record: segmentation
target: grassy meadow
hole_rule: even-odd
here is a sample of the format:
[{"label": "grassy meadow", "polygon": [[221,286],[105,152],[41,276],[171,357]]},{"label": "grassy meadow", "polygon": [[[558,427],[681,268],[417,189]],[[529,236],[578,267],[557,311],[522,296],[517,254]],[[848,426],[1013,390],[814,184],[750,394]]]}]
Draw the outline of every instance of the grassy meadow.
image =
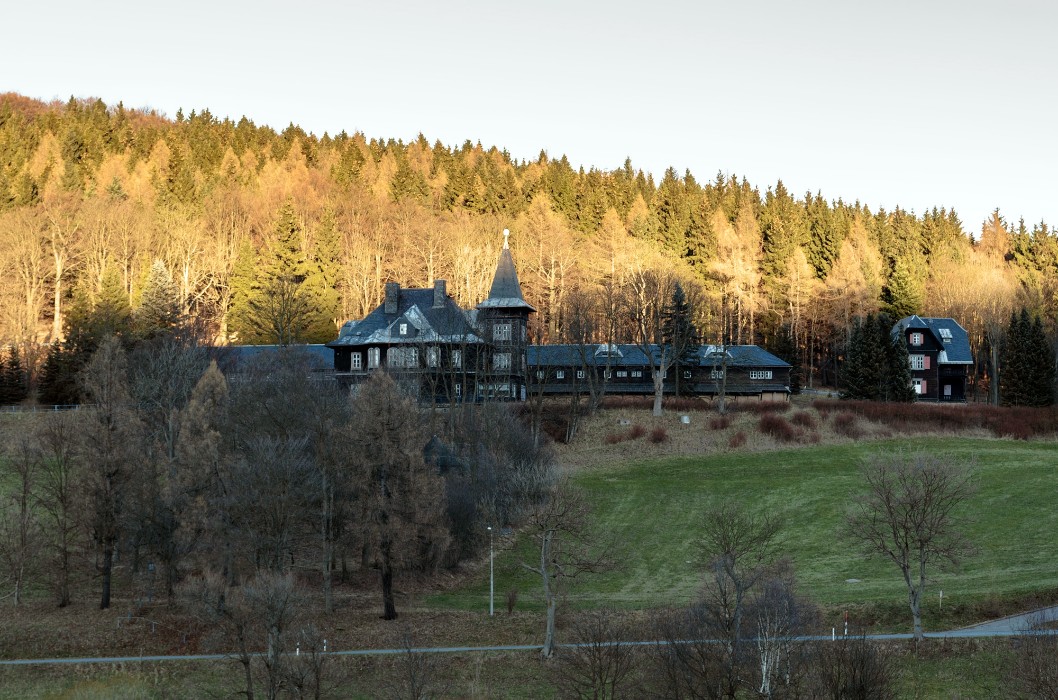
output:
[{"label": "grassy meadow", "polygon": [[[958,622],[960,607],[986,605],[990,599],[1010,599],[1058,589],[1058,510],[1058,443],[1007,440],[920,437],[759,452],[737,452],[689,457],[660,457],[578,470],[572,481],[591,495],[598,534],[616,542],[620,568],[576,581],[569,598],[579,605],[642,608],[679,605],[693,600],[702,576],[702,558],[698,550],[700,515],[713,504],[734,500],[752,508],[784,513],[786,521],[784,548],[794,563],[803,592],[828,608],[904,608],[907,594],[894,564],[878,559],[868,560],[843,534],[843,519],[851,499],[861,487],[860,464],[868,453],[919,449],[947,453],[959,464],[976,464],[977,493],[960,513],[979,552],[955,571],[933,570],[925,613],[927,629],[942,629],[947,621]],[[536,605],[538,583],[519,564],[533,559],[528,541],[503,542],[496,561],[498,606],[502,607],[507,590],[519,590],[519,607]],[[429,603],[471,610],[487,603],[487,571],[471,586],[432,597]],[[938,610],[938,591],[944,590],[944,610]]]}]

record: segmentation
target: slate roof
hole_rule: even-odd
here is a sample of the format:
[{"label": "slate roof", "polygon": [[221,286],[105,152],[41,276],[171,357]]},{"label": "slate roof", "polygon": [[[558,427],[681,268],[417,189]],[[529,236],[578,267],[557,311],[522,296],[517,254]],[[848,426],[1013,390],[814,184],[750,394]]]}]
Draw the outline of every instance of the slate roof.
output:
[{"label": "slate roof", "polygon": [[[570,367],[582,364],[580,345],[545,345],[527,347],[527,364],[532,367],[546,366]],[[788,368],[792,366],[776,356],[754,345],[726,346],[727,367]],[[611,347],[611,367],[625,366],[632,367],[649,365],[648,357],[638,345],[620,344]],[[604,366],[607,360],[606,344],[593,344],[586,346],[588,352],[587,365]],[[700,366],[710,367],[721,364],[722,358],[713,358],[719,348],[707,345],[700,347],[697,354]],[[660,356],[660,349],[656,344],[650,347],[656,362]]]},{"label": "slate roof", "polygon": [[[973,357],[967,331],[956,321],[951,318],[923,318],[917,315],[912,315],[899,320],[894,326],[893,332],[903,338],[908,330],[922,330],[930,334],[942,349],[938,357],[938,362],[942,364],[973,364]],[[945,339],[943,335],[950,335],[950,339]],[[948,333],[941,333],[942,329]]]},{"label": "slate roof", "polygon": [[325,345],[319,344],[285,345],[249,345],[217,346],[210,348],[210,356],[217,361],[218,365],[223,372],[241,371],[248,364],[265,355],[287,352],[303,353],[307,355],[313,370],[328,370],[333,368],[333,352]]},{"label": "slate roof", "polygon": [[[447,295],[443,306],[434,309],[434,289],[402,288],[399,292],[397,310],[394,314],[385,314],[385,304],[381,304],[362,320],[346,322],[341,329],[338,338],[325,346],[331,348],[377,344],[467,343],[472,344],[481,342],[472,325],[472,319]],[[401,323],[406,323],[414,328],[414,333],[402,336],[394,330]]]},{"label": "slate roof", "polygon": [[501,252],[488,298],[478,304],[477,309],[504,308],[520,308],[535,312],[537,310],[524,300],[521,290],[512,256],[505,237],[504,246]]}]

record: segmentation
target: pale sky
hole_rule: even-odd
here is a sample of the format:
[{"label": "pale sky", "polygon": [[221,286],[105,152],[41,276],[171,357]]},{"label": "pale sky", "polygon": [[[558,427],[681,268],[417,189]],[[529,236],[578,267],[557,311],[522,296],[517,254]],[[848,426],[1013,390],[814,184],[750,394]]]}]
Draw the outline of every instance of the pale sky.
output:
[{"label": "pale sky", "polygon": [[810,191],[890,209],[897,204],[920,213],[934,206],[955,208],[968,232],[978,233],[982,220],[997,206],[1008,220],[1058,224],[1058,96],[1058,4],[1040,1],[802,1],[722,2],[538,0],[534,2],[409,0],[387,2],[186,0],[178,4],[123,0],[3,2],[0,19],[5,26],[0,88],[38,98],[98,97],[110,104],[153,108],[169,116],[196,108],[281,129],[291,121],[318,135],[345,131],[408,141],[420,133],[453,146],[469,139],[506,149],[517,159],[534,159],[541,149],[581,166],[612,170],[627,157],[659,179],[669,165],[709,181],[720,171],[744,176],[763,191],[780,179],[798,196]]}]

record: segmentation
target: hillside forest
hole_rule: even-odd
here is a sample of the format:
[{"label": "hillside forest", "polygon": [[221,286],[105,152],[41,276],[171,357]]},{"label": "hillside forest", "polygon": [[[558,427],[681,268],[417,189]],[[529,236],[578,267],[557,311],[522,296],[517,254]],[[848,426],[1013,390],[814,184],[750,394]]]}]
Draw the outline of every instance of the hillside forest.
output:
[{"label": "hillside forest", "polygon": [[[822,193],[790,193],[781,181],[762,187],[722,172],[709,181],[669,168],[658,181],[628,161],[614,171],[574,169],[567,159],[543,152],[533,161],[520,161],[494,146],[370,138],[363,134],[310,135],[293,123],[280,132],[248,120],[217,119],[206,109],[165,116],[90,99],[46,103],[12,93],[0,98],[0,340],[33,380],[52,348],[103,329],[147,338],[160,327],[182,324],[208,343],[327,342],[346,319],[362,317],[379,303],[385,281],[421,288],[443,278],[459,304],[471,306],[486,296],[506,227],[527,301],[537,308],[535,338],[560,343],[582,332],[584,314],[596,318],[597,341],[627,341],[621,303],[664,303],[646,280],[680,281],[704,342],[755,343],[774,350],[801,369],[805,387],[833,386],[856,319],[882,311],[895,319],[914,313],[956,318],[969,332],[975,355],[972,394],[985,398],[1012,314],[1023,309],[1040,320],[1052,347],[1058,322],[1058,238],[1045,222],[1007,221],[998,209],[983,223],[965,226],[954,211],[871,210],[858,202],[831,201]],[[260,323],[261,304],[285,296],[294,299],[300,321],[288,338]]]}]

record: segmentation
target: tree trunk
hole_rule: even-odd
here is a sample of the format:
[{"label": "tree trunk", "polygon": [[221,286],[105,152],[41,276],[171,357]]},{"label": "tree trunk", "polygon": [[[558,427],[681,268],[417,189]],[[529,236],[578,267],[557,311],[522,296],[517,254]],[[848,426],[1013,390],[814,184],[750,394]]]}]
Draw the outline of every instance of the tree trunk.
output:
[{"label": "tree trunk", "polygon": [[547,596],[545,638],[541,653],[543,658],[550,658],[554,655],[555,635],[556,607],[555,594],[549,590]]},{"label": "tree trunk", "polygon": [[391,561],[391,546],[389,542],[383,542],[381,549],[381,558],[382,560],[380,570],[384,609],[383,620],[392,620],[397,619],[398,615],[395,606],[393,591],[393,571]]},{"label": "tree trunk", "polygon": [[110,606],[111,594],[111,584],[114,553],[114,540],[107,537],[103,543],[102,585],[100,609],[108,609]]},{"label": "tree trunk", "polygon": [[659,417],[663,415],[663,399],[664,385],[663,366],[659,365],[653,374],[654,396],[652,416]]}]

